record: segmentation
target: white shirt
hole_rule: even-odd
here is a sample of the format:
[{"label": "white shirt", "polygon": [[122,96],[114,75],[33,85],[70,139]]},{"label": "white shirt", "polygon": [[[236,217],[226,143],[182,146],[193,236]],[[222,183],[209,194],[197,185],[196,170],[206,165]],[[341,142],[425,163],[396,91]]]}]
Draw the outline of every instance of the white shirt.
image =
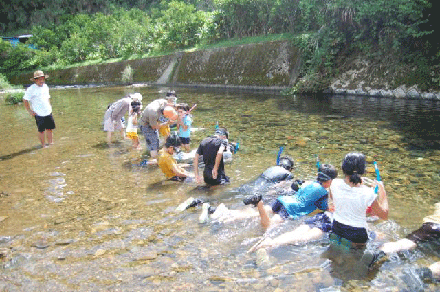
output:
[{"label": "white shirt", "polygon": [[41,86],[34,84],[27,89],[23,98],[24,99],[30,102],[31,109],[39,116],[47,116],[52,113],[52,109],[51,105],[49,101],[50,97],[49,92],[49,88],[46,83]]},{"label": "white shirt", "polygon": [[344,179],[334,179],[330,187],[331,192],[335,209],[333,219],[345,225],[361,228],[367,228],[366,214],[366,210],[374,201],[378,195],[374,193],[374,189],[361,184],[359,187],[352,187],[345,183]]},{"label": "white shirt", "polygon": [[137,133],[137,126],[133,124],[134,119],[136,114],[131,114],[133,115],[129,115],[126,129],[126,133],[131,132]]}]

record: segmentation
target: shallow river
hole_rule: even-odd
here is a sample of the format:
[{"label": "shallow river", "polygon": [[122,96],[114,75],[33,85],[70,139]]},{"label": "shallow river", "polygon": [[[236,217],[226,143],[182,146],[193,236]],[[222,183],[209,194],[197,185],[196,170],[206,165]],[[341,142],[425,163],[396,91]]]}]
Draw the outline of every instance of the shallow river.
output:
[{"label": "shallow river", "polygon": [[[22,106],[0,105],[2,137],[0,143],[0,291],[316,291],[439,291],[440,284],[422,283],[414,275],[414,270],[440,259],[440,251],[429,247],[393,256],[375,270],[367,272],[352,254],[328,257],[328,239],[297,246],[280,247],[269,251],[269,262],[258,266],[255,253],[246,253],[265,233],[256,217],[230,223],[211,222],[198,224],[201,207],[175,212],[177,206],[191,196],[201,198],[216,206],[221,202],[231,208],[243,209],[242,199],[245,195],[230,190],[253,179],[274,163],[280,146],[296,160],[294,175],[299,178],[313,178],[316,171],[316,154],[322,163],[331,163],[339,168],[343,157],[347,152],[358,151],[365,153],[370,161],[377,160],[390,200],[390,220],[371,223],[371,229],[384,234],[384,238],[370,244],[373,248],[384,241],[398,239],[421,225],[423,217],[433,212],[433,204],[440,201],[440,102],[361,97],[282,97],[272,93],[226,92],[178,89],[179,102],[198,105],[193,115],[193,126],[204,129],[192,133],[192,149],[205,137],[212,134],[216,122],[230,130],[230,141],[240,142],[240,149],[226,168],[232,184],[209,190],[190,184],[166,182],[159,168],[141,165],[148,153],[131,150],[129,141],[122,141],[109,148],[105,142],[105,134],[101,129],[102,118],[108,104],[131,92],[138,91],[144,95],[144,104],[163,95],[167,88],[145,87],[111,87],[113,88],[51,89],[53,112],[57,126],[54,137],[55,145],[45,149],[39,149],[35,123]],[[301,223],[288,222],[270,231],[271,236],[292,229]],[[370,164],[368,177],[374,178],[374,170]]]}]

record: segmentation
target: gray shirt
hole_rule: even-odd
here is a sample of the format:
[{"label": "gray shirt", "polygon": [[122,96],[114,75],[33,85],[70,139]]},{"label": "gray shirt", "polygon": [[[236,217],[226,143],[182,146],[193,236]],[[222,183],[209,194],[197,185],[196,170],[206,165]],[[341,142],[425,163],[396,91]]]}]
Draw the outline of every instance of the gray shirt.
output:
[{"label": "gray shirt", "polygon": [[132,100],[128,97],[124,98],[123,98],[115,102],[111,105],[109,109],[112,113],[111,116],[112,120],[120,120],[125,114],[128,111]]},{"label": "gray shirt", "polygon": [[165,106],[166,106],[167,102],[167,100],[163,99],[156,99],[147,105],[143,111],[141,117],[140,121],[140,125],[149,126],[153,127],[158,125],[159,118],[162,116],[162,111]]}]

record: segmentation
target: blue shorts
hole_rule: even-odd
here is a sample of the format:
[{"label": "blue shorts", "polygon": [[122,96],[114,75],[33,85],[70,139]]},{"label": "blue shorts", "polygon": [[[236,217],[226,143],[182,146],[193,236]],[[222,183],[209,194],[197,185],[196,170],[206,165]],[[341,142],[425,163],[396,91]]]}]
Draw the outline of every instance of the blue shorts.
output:
[{"label": "blue shorts", "polygon": [[275,213],[280,215],[283,219],[287,219],[290,217],[288,212],[284,205],[283,205],[278,199],[274,201],[272,205],[272,211]]},{"label": "blue shorts", "polygon": [[190,144],[190,140],[192,140],[188,137],[179,137],[181,142],[181,143],[185,145]]},{"label": "blue shorts", "polygon": [[147,145],[150,151],[155,151],[159,149],[159,135],[158,131],[148,126],[141,125],[140,128],[141,131],[144,136]]},{"label": "blue shorts", "polygon": [[306,219],[304,223],[312,228],[314,227],[318,228],[324,232],[330,232],[332,229],[332,222],[330,218],[324,213],[319,213],[307,219]]},{"label": "blue shorts", "polygon": [[47,130],[51,130],[55,129],[55,123],[52,114],[51,114],[47,116],[41,116],[35,115],[36,124],[38,129],[38,132],[44,132],[47,128]]}]

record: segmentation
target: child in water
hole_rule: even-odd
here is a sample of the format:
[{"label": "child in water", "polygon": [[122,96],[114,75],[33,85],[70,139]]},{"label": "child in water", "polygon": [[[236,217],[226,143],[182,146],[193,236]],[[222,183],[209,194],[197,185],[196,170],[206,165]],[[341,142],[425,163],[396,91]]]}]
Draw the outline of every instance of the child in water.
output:
[{"label": "child in water", "polygon": [[140,144],[139,137],[137,133],[138,125],[137,127],[138,121],[138,117],[140,113],[141,109],[141,103],[137,101],[133,101],[132,103],[131,101],[131,108],[128,119],[126,130],[126,137],[132,140],[132,145],[134,149],[139,150],[140,150]]},{"label": "child in water", "polygon": [[182,146],[186,152],[190,152],[190,137],[192,120],[192,116],[190,113],[190,109],[188,105],[189,104],[184,103],[183,104],[179,104],[177,107],[177,111],[179,116],[177,124],[179,138],[180,138],[182,145]]}]

